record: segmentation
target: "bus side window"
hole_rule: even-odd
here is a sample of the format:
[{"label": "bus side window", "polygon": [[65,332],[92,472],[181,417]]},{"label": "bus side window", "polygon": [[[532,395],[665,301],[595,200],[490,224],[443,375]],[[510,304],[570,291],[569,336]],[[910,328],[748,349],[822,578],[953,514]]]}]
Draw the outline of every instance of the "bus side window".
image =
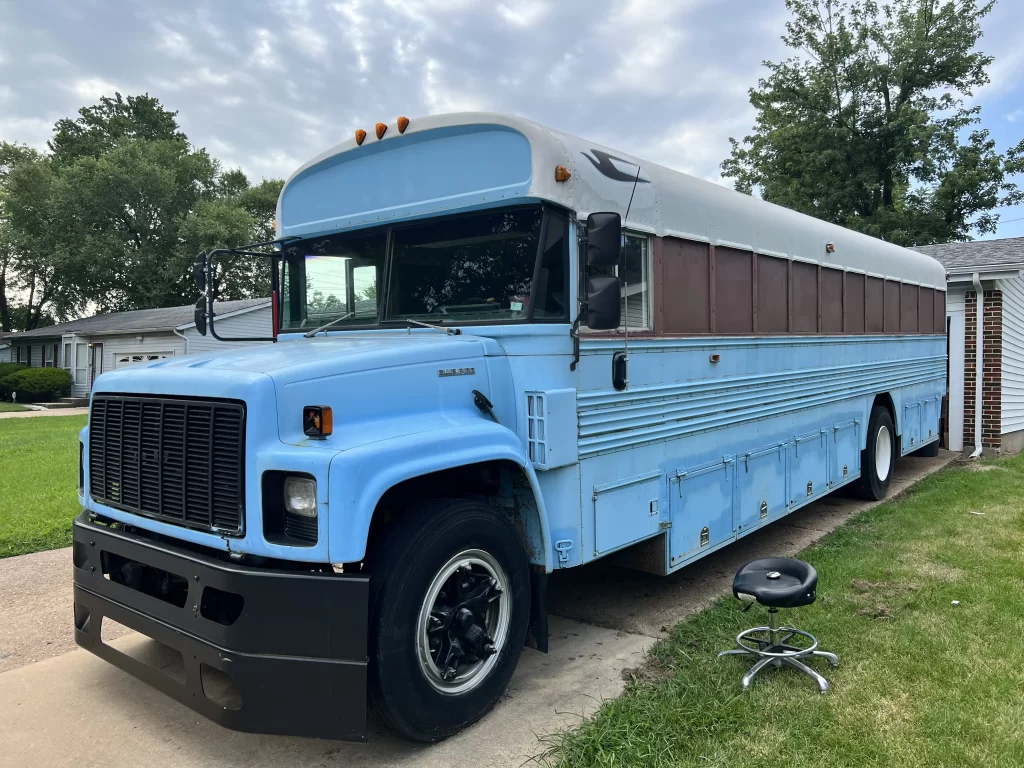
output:
[{"label": "bus side window", "polygon": [[623,247],[618,266],[612,267],[585,266],[584,278],[600,275],[614,275],[620,278],[622,296],[622,313],[623,323],[619,329],[624,329],[627,319],[629,330],[649,330],[651,326],[651,251],[650,238],[645,235],[626,233],[623,238]]}]

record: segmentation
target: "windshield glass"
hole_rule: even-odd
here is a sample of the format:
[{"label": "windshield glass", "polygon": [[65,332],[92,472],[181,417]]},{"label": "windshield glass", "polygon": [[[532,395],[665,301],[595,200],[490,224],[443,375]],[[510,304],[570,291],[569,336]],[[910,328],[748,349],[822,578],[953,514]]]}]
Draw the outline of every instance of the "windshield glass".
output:
[{"label": "windshield glass", "polygon": [[285,299],[281,314],[281,330],[308,330],[330,323],[336,328],[359,325],[376,324],[379,320],[378,286],[382,285],[385,259],[386,232],[343,235],[304,241],[285,248],[283,292]]},{"label": "windshield glass", "polygon": [[[337,235],[297,242],[284,248],[282,331],[306,331],[330,324],[332,330],[409,320],[442,324],[527,321],[535,273],[537,277],[534,319],[540,321],[567,320],[569,237],[568,217],[549,211],[545,246],[538,266],[538,246],[544,217],[540,207],[517,208],[443,218],[368,232]],[[385,292],[385,274],[389,275]]]},{"label": "windshield glass", "polygon": [[[514,209],[466,216],[395,229],[393,235],[391,272],[385,320],[412,319],[455,324],[470,321],[506,321],[526,318],[536,263],[542,218],[540,209]],[[548,248],[541,266],[535,318],[563,317],[565,299],[562,251],[566,241],[564,220],[552,215],[548,228]]]}]

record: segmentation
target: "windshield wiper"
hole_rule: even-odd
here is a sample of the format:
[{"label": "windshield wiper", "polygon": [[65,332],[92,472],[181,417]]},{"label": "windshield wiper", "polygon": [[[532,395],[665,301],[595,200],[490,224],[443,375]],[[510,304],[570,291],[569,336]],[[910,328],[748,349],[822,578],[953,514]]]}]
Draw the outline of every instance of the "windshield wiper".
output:
[{"label": "windshield wiper", "polygon": [[460,329],[456,328],[447,328],[408,318],[403,318],[404,322],[406,322],[408,326],[414,325],[427,328],[451,335],[459,335],[462,333]]},{"label": "windshield wiper", "polygon": [[304,338],[309,338],[316,335],[316,334],[329,328],[345,320],[349,319],[355,315],[355,311],[354,311],[335,319],[308,332],[304,334]]}]

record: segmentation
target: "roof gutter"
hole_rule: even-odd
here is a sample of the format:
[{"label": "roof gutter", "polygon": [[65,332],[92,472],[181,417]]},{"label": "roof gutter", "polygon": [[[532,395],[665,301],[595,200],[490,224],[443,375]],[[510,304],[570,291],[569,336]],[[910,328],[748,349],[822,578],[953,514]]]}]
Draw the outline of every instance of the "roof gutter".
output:
[{"label": "roof gutter", "polygon": [[976,278],[982,281],[988,281],[1014,279],[1020,277],[1024,274],[1024,269],[1016,268],[993,268],[989,269],[979,269],[978,271],[966,272],[954,272],[950,271],[947,278],[947,282],[952,283],[971,283]]},{"label": "roof gutter", "polygon": [[983,328],[984,324],[983,307],[983,292],[980,274],[976,271],[972,276],[972,281],[976,291],[976,341],[975,348],[976,352],[975,375],[975,449],[969,458],[978,458],[983,451],[982,438],[983,362]]}]

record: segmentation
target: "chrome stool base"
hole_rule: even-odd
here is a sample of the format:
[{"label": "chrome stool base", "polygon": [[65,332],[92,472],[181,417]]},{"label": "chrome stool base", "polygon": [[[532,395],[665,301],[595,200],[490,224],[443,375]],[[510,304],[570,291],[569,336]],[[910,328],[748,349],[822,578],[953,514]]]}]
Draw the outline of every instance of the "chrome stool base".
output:
[{"label": "chrome stool base", "polygon": [[[821,693],[825,693],[830,689],[827,679],[810,667],[804,664],[802,660],[816,657],[825,658],[832,669],[839,665],[839,657],[835,654],[819,650],[817,639],[812,635],[804,631],[790,627],[780,627],[778,623],[778,609],[773,607],[768,609],[769,621],[768,626],[756,627],[740,633],[736,639],[738,648],[719,652],[718,657],[734,655],[748,656],[759,660],[742,677],[741,682],[743,690],[749,690],[755,676],[764,668],[788,666],[805,673],[815,680]],[[810,642],[809,646],[803,647],[787,644],[795,636],[801,636]],[[758,633],[768,634],[766,638],[756,637]],[[753,647],[750,643],[757,643],[757,648]]]}]

